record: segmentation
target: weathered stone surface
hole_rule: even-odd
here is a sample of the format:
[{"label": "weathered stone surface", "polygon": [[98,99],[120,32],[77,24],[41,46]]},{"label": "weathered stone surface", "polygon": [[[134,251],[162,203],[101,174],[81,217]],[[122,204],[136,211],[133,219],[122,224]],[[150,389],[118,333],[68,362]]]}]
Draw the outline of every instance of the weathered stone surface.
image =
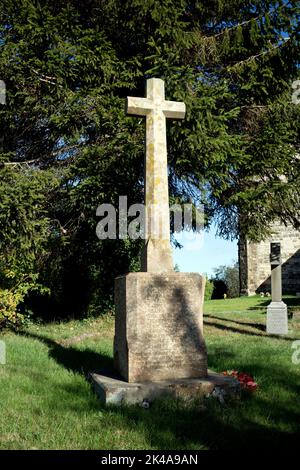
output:
[{"label": "weathered stone surface", "polygon": [[277,303],[282,301],[282,277],[281,264],[277,266],[275,265],[271,265],[271,290],[272,302]]},{"label": "weathered stone surface", "polygon": [[197,273],[180,273],[172,272],[163,274],[147,273],[129,273],[116,279],[115,284],[115,295],[116,311],[114,349],[115,367],[122,377],[129,382],[157,381],[186,378],[199,378],[207,375],[207,355],[203,335],[203,315],[202,311],[205,279]]},{"label": "weathered stone surface", "polygon": [[284,335],[288,334],[288,320],[287,307],[285,303],[281,301],[275,302],[273,300],[267,308],[267,333],[277,335]]},{"label": "weathered stone surface", "polygon": [[252,243],[242,238],[239,243],[239,253],[240,275],[241,293],[247,295],[253,295],[259,292],[271,292],[271,286],[269,251],[270,243],[274,241],[281,241],[282,269],[282,288],[283,294],[295,294],[300,291],[300,232],[289,226],[285,226],[278,223],[273,224],[273,235],[260,243]]},{"label": "weathered stone surface", "polygon": [[220,374],[209,372],[208,376],[198,379],[180,379],[169,381],[154,382],[134,383],[128,383],[114,377],[109,377],[107,374],[91,373],[91,381],[95,391],[101,402],[108,405],[143,404],[143,402],[150,403],[159,398],[164,398],[168,396],[186,399],[195,399],[204,395],[211,394],[215,388],[219,388],[225,391],[227,395],[236,396],[240,393],[240,383],[234,378],[230,377],[226,377]]},{"label": "weathered stone surface", "polygon": [[[202,310],[205,280],[198,274],[174,273],[170,242],[170,225],[166,133],[166,118],[182,119],[185,114],[185,104],[165,100],[164,82],[159,79],[148,79],[147,84],[147,98],[127,97],[127,114],[146,116],[145,198],[146,216],[144,229],[145,235],[145,244],[142,256],[142,272],[128,274],[115,279],[115,300],[116,308],[114,350],[115,367],[123,379],[130,383],[153,382],[168,380],[207,377],[207,357],[203,334],[203,314]],[[135,394],[137,389],[129,386],[128,390]],[[110,390],[114,387],[110,384]]]},{"label": "weathered stone surface", "polygon": [[127,114],[146,116],[146,143],[145,166],[145,208],[146,214],[145,229],[145,244],[141,261],[141,270],[147,272],[164,272],[173,270],[172,254],[170,244],[170,226],[167,157],[166,126],[166,118],[183,119],[185,115],[185,103],[165,100],[165,93],[164,80],[153,78],[147,80],[146,98],[132,97],[127,97]]},{"label": "weathered stone surface", "polygon": [[271,280],[271,287],[272,301],[267,309],[267,333],[272,334],[284,335],[288,333],[288,321],[287,306],[282,300],[282,275],[281,266],[282,262],[281,253],[281,247],[280,242],[271,242],[270,247]]}]

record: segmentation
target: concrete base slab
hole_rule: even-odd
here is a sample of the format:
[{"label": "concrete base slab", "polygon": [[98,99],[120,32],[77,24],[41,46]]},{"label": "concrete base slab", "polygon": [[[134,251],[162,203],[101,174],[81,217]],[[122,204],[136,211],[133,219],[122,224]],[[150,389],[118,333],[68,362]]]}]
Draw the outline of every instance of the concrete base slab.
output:
[{"label": "concrete base slab", "polygon": [[210,371],[207,376],[202,378],[182,379],[155,382],[129,383],[115,377],[94,372],[90,374],[90,379],[95,392],[104,405],[115,405],[119,406],[129,404],[145,404],[152,403],[155,399],[162,398],[169,396],[176,398],[193,399],[211,394],[215,391],[220,392],[225,395],[234,396],[238,396],[240,392],[240,384],[235,378],[221,375]]},{"label": "concrete base slab", "polygon": [[281,302],[274,302],[273,300],[267,308],[267,328],[266,330],[268,334],[281,335],[288,335],[288,319],[287,306],[284,302],[280,301]]}]

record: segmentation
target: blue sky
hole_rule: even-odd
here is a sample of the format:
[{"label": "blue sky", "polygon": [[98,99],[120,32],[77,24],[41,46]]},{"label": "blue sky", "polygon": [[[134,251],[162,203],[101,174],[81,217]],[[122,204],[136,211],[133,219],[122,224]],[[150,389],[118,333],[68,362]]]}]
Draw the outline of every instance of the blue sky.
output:
[{"label": "blue sky", "polygon": [[213,269],[221,265],[231,264],[238,259],[238,253],[237,240],[229,241],[216,237],[216,227],[212,226],[209,232],[205,230],[202,234],[198,234],[195,241],[195,235],[184,233],[180,242],[184,247],[181,249],[173,249],[174,262],[178,265],[181,272],[198,272],[209,276],[213,274]]}]

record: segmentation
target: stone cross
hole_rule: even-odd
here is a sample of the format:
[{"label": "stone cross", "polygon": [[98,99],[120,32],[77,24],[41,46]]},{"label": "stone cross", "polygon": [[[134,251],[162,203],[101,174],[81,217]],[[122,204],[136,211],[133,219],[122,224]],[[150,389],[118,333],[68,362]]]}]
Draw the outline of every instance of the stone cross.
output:
[{"label": "stone cross", "polygon": [[[182,273],[173,271],[170,243],[170,234],[166,132],[166,118],[183,118],[185,114],[185,104],[165,100],[164,81],[150,78],[147,82],[147,93],[146,98],[127,97],[127,113],[146,117],[145,199],[146,207],[144,260],[142,257],[142,268],[144,272],[132,272],[115,278],[115,308],[114,366],[120,377],[134,386],[124,386],[124,380],[119,387],[100,378],[95,387],[108,403],[112,396],[127,401],[149,397],[148,393],[168,393],[170,389],[177,388],[178,380],[182,379],[183,391],[198,384],[193,390],[193,394],[203,386],[193,380],[207,377],[207,353],[203,333],[203,302],[205,286],[205,278],[197,273]],[[161,221],[161,228],[157,230],[157,220]]]},{"label": "stone cross", "polygon": [[282,300],[282,273],[281,266],[282,262],[281,257],[281,247],[279,242],[272,242],[270,246],[271,281],[271,290],[272,300],[267,309],[267,333],[283,335],[288,333],[288,323],[287,306]]},{"label": "stone cross", "polygon": [[146,98],[132,97],[127,97],[127,113],[139,116],[146,116],[146,144],[145,167],[145,244],[142,259],[142,271],[151,272],[158,272],[173,271],[173,263],[170,242],[170,226],[168,180],[166,129],[166,118],[181,119],[185,117],[186,108],[184,102],[166,101],[165,97],[164,80],[153,78],[147,80]]}]

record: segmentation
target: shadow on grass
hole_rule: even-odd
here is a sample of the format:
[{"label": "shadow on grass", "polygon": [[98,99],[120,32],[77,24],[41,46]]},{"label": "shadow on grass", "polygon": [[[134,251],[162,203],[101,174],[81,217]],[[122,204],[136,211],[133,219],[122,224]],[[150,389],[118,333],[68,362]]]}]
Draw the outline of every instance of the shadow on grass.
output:
[{"label": "shadow on grass", "polygon": [[[157,402],[147,411],[141,410],[136,407],[130,407],[122,409],[122,415],[126,418],[128,427],[135,429],[137,424],[142,420],[147,442],[156,449],[197,449],[206,448],[212,450],[229,450],[261,448],[265,449],[292,449],[299,443],[300,433],[299,428],[294,432],[285,432],[280,430],[280,423],[283,419],[295,428],[299,423],[300,414],[296,412],[287,410],[280,405],[273,406],[270,412],[270,402],[265,400],[256,398],[254,406],[250,403],[251,399],[247,399],[242,403],[235,403],[229,404],[222,408],[219,404],[211,399],[207,399],[204,405],[200,403],[188,406],[179,400],[175,401],[168,400]],[[259,424],[262,415],[269,419],[269,423]],[[274,420],[271,425],[270,421],[270,413]],[[118,409],[114,408],[114,413],[121,413]],[[266,410],[269,410],[269,416],[266,416]]]},{"label": "shadow on grass", "polygon": [[113,361],[111,356],[98,353],[88,348],[89,349],[80,350],[71,346],[65,347],[58,342],[38,334],[25,332],[24,333],[20,332],[20,335],[33,339],[39,340],[47,346],[49,351],[48,353],[51,358],[68,370],[85,375],[92,370],[97,370],[101,371],[110,370],[113,368]]},{"label": "shadow on grass", "polygon": [[[269,335],[262,333],[266,327],[260,324],[238,322],[223,318],[209,315],[204,315],[207,319],[211,318],[216,319],[221,321],[225,321],[233,323],[236,323],[240,325],[249,326],[257,328],[258,332],[252,331],[244,330],[240,328],[237,328],[233,326],[230,326],[219,323],[204,320],[204,325],[210,326],[215,328],[226,332],[226,331],[243,335],[249,336],[253,336],[266,338],[270,337],[275,338],[286,341],[292,341],[299,340],[299,337],[284,336],[278,335]],[[263,326],[263,328],[260,327]]]},{"label": "shadow on grass", "polygon": [[[269,296],[269,298],[262,300],[254,306],[251,306],[247,308],[245,308],[245,310],[252,311],[259,310],[263,308],[266,309],[270,303],[271,302],[271,298]],[[289,308],[295,309],[300,308],[300,296],[298,299],[297,297],[293,298],[287,298],[283,297],[283,301],[287,306]]]},{"label": "shadow on grass", "polygon": [[[152,448],[164,450],[171,449],[235,449],[272,448],[289,449],[294,448],[299,442],[300,407],[288,401],[284,393],[275,400],[272,391],[272,385],[298,396],[299,384],[299,378],[283,368],[283,367],[267,364],[253,364],[248,372],[269,378],[269,382],[264,393],[259,392],[252,397],[222,407],[213,399],[207,399],[198,403],[188,405],[180,400],[164,400],[155,402],[147,411],[138,406],[125,406],[121,408],[111,407],[106,408],[99,403],[98,408],[107,414],[108,425],[126,431],[130,440],[130,433],[142,435],[148,449]],[[66,347],[44,336],[30,333],[23,333],[24,336],[41,341],[49,348],[49,356],[66,369],[86,376],[89,371],[97,369],[102,370],[112,370],[113,361],[109,355],[96,353],[89,349],[81,350],[71,347]],[[231,351],[222,351],[222,361],[235,361],[235,367],[242,371],[244,366]],[[220,356],[217,350],[212,350],[210,356],[210,367],[220,371]],[[99,433],[99,442],[101,442],[101,427],[96,421],[93,427],[95,433]],[[82,389],[75,387],[69,390],[77,396],[83,393]],[[117,443],[116,439],[112,437],[112,444],[116,450]]]},{"label": "shadow on grass", "polygon": [[[273,362],[267,361],[260,363],[254,362],[250,365],[244,362],[242,358],[238,359],[236,354],[221,347],[211,349],[209,356],[209,366],[215,370],[226,370],[226,365],[234,363],[236,369],[249,372],[255,377],[264,377],[264,382],[257,393],[229,403],[223,407],[212,398],[188,406],[181,401],[168,400],[156,403],[147,411],[132,407],[123,409],[123,413],[132,429],[142,419],[148,442],[157,449],[174,449],[174,444],[190,449],[204,447],[213,450],[226,450],[262,448],[267,449],[292,449],[299,443],[300,435],[300,403],[299,396],[300,376]],[[120,412],[114,409],[115,414]]]},{"label": "shadow on grass", "polygon": [[263,331],[265,331],[267,325],[260,323],[242,322],[240,321],[228,319],[229,318],[220,317],[212,315],[205,315],[204,313],[203,317],[208,319],[211,318],[216,320],[220,320],[224,322],[227,322],[237,324],[243,326],[247,326],[255,328],[258,330]]}]

